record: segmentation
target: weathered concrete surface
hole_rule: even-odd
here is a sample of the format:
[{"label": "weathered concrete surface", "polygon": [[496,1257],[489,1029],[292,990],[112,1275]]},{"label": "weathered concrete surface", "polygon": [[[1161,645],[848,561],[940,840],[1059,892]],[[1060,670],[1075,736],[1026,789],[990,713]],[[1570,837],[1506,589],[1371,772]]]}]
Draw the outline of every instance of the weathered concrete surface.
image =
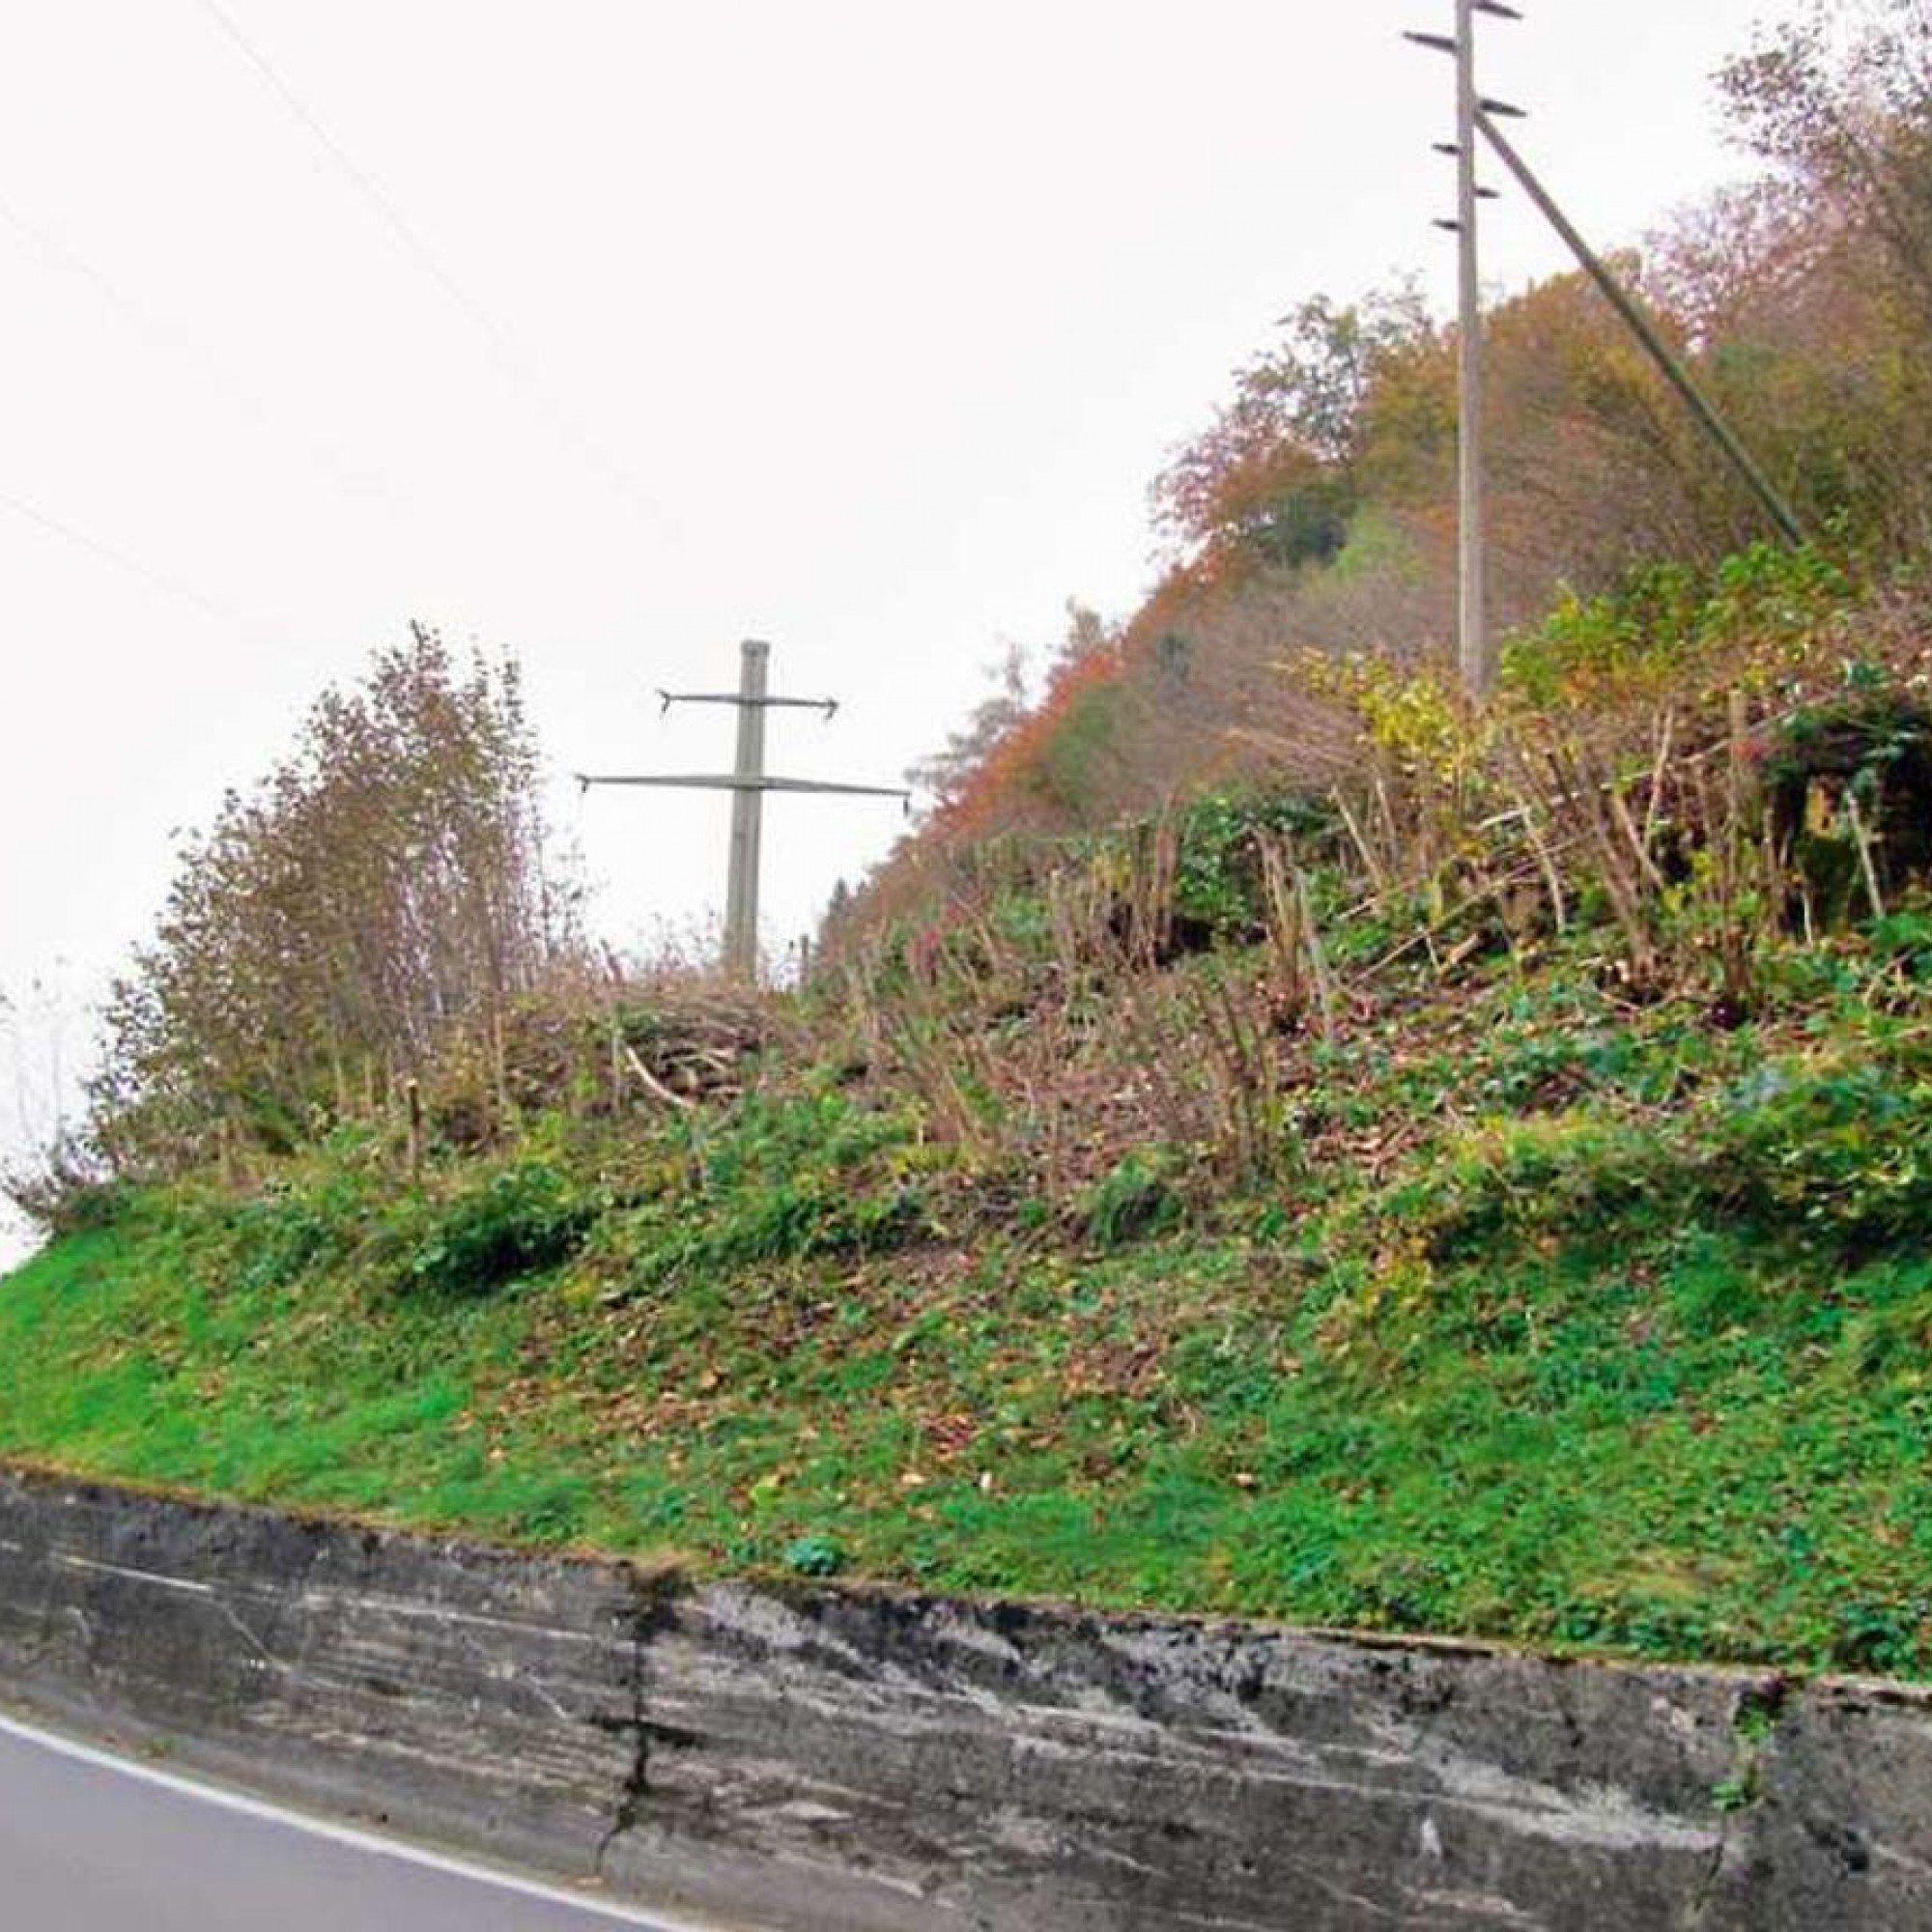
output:
[{"label": "weathered concrete surface", "polygon": [[167,1734],[181,1756],[271,1789],[565,1870],[600,1869],[614,1888],[801,1932],[1095,1932],[1411,1927],[1841,1932],[1932,1926],[1932,1702],[1918,1690],[1688,1670],[1620,1670],[1456,1645],[1375,1644],[1275,1630],[820,1590],[691,1586],[587,1560],[544,1559],[0,1471],[0,1690],[43,1711],[96,1726]]},{"label": "weathered concrete surface", "polygon": [[256,1511],[215,1508],[0,1471],[0,1688],[36,1708],[81,1722],[164,1734],[187,1757],[287,1794],[558,1863],[594,1860],[634,1760],[637,1587],[625,1573],[583,1564],[525,1559]]}]

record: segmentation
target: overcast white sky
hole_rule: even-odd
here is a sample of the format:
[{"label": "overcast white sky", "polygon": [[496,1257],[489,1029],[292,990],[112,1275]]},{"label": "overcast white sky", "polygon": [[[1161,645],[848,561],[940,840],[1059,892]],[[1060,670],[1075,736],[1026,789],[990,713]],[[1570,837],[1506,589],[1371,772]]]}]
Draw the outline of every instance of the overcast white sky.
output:
[{"label": "overcast white sky", "polygon": [[[523,660],[544,746],[560,769],[694,770],[729,763],[727,713],[657,714],[652,687],[729,684],[741,636],[773,640],[775,689],[844,700],[838,723],[775,719],[774,771],[890,783],[966,713],[1006,640],[1051,645],[1070,595],[1124,615],[1150,580],[1145,487],[1293,301],[1416,275],[1446,301],[1452,242],[1428,224],[1446,205],[1447,63],[1400,43],[1402,27],[1445,29],[1448,0],[979,0],[973,8],[878,0],[69,0],[0,7],[0,988],[30,1012],[26,1044],[0,1062],[0,1139],[47,1128],[52,1008],[79,1006],[151,923],[171,869],[172,839],[279,753],[307,699],[417,617]],[[1743,165],[1720,143],[1710,74],[1783,0],[1523,0],[1526,21],[1485,25],[1486,87],[1532,109],[1520,145],[1587,233],[1616,242]],[[603,888],[597,923],[619,945],[709,923],[723,895],[724,801],[607,791],[558,805]],[[767,809],[767,942],[779,947],[810,925],[837,877],[857,877],[901,830],[891,803],[780,798]],[[1490,217],[1485,279],[1504,290],[1563,266],[1558,245],[1514,199]],[[87,1030],[71,1018],[60,1050],[71,1067]]]}]

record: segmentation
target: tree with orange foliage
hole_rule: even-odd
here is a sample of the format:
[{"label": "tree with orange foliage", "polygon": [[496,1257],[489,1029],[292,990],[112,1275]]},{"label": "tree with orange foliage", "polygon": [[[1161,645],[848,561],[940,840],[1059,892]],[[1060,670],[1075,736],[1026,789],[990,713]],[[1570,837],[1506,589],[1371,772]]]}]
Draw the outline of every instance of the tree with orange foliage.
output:
[{"label": "tree with orange foliage", "polygon": [[1412,353],[1435,334],[1415,290],[1407,289],[1341,306],[1323,295],[1307,299],[1284,320],[1285,340],[1236,374],[1235,395],[1207,431],[1180,450],[1151,491],[1156,527],[1206,576],[1329,562],[1341,552],[1361,497],[1360,468],[1370,395],[1384,369]]}]

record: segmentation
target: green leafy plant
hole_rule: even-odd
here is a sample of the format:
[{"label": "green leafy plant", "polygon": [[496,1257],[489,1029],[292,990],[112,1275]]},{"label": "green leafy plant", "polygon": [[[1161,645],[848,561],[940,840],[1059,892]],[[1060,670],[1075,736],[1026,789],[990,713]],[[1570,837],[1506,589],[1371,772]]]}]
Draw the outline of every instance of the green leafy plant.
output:
[{"label": "green leafy plant", "polygon": [[810,1577],[826,1577],[836,1575],[846,1566],[845,1551],[835,1538],[822,1534],[811,1534],[794,1540],[783,1550],[781,1560],[785,1568],[795,1575]]},{"label": "green leafy plant", "polygon": [[481,1295],[511,1280],[557,1265],[579,1252],[599,1210],[564,1173],[545,1161],[524,1160],[491,1173],[481,1180],[407,1213],[409,1242],[402,1261],[408,1281],[418,1288],[453,1295]]},{"label": "green leafy plant", "polygon": [[1314,841],[1331,837],[1336,823],[1333,804],[1304,792],[1210,792],[1191,802],[1179,816],[1174,913],[1214,939],[1253,941],[1264,930],[1267,916],[1261,841],[1285,836]]},{"label": "green leafy plant", "polygon": [[1154,1236],[1173,1228],[1182,1215],[1182,1202],[1163,1159],[1156,1155],[1129,1154],[1116,1165],[1093,1186],[1086,1202],[1084,1219],[1089,1239],[1098,1248],[1113,1248]]}]

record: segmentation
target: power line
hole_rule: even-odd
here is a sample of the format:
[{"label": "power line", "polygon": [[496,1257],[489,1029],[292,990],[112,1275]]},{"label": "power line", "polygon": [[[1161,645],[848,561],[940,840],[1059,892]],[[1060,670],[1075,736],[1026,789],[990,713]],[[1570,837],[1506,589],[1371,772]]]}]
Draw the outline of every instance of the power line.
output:
[{"label": "power line", "polygon": [[487,332],[497,335],[495,323],[445,270],[397,207],[370,176],[358,166],[216,0],[198,0],[203,9],[343,174],[427,274]]},{"label": "power line", "polygon": [[248,63],[424,273],[460,308],[484,337],[499,373],[512,380],[550,420],[554,430],[614,489],[656,525],[663,536],[679,535],[676,519],[633,478],[626,468],[558,402],[497,320],[446,269],[388,193],[345,150],[218,0],[197,0],[202,9]]},{"label": "power line", "polygon": [[258,634],[265,627],[239,610],[210,597],[193,586],[155,569],[107,543],[8,492],[0,491],[0,507],[100,559],[119,570],[173,597],[191,604],[225,622]]},{"label": "power line", "polygon": [[[65,273],[88,285],[130,331],[156,350],[168,353],[194,368],[209,388],[223,396],[239,415],[257,428],[268,429],[276,422],[278,412],[259,394],[228,373],[223,355],[185,327],[152,311],[54,232],[21,214],[15,208],[0,198],[0,220],[40,256],[44,269]],[[395,501],[395,493],[380,480],[357,472],[344,458],[327,445],[298,435],[284,422],[275,433],[286,436],[310,465],[347,494],[359,497],[375,493]]]}]

